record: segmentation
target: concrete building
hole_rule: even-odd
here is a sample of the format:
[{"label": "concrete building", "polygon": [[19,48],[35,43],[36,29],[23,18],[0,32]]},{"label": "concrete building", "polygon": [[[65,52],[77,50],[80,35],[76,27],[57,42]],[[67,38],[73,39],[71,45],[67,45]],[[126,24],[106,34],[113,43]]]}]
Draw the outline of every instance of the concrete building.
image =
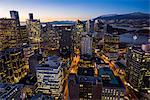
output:
[{"label": "concrete building", "polygon": [[103,51],[110,60],[117,60],[119,56],[118,52],[119,50],[119,36],[118,35],[106,34],[104,37],[104,42]]},{"label": "concrete building", "polygon": [[[37,75],[36,74],[36,66],[37,66],[42,63],[43,59],[42,54],[39,54],[39,50],[37,48],[35,51],[34,49],[34,54],[29,57],[29,64],[30,74],[33,76]],[[32,51],[32,49],[30,50]],[[29,52],[30,54],[30,51]],[[31,53],[32,53],[33,52],[31,52]]]},{"label": "concrete building", "polygon": [[30,19],[26,21],[27,27],[27,31],[29,35],[29,43],[33,49],[37,49],[40,48],[41,36],[41,25],[40,20],[35,19],[31,20]]},{"label": "concrete building", "polygon": [[14,10],[10,11],[10,14],[11,18],[16,20],[17,21],[17,25],[19,28],[20,24],[19,15],[18,11],[12,11]]},{"label": "concrete building", "polygon": [[75,25],[75,31],[73,33],[73,41],[74,49],[80,49],[81,47],[80,40],[81,42],[81,37],[82,37],[81,33],[85,31],[84,28],[84,23],[82,21],[78,20]]},{"label": "concrete building", "polygon": [[33,20],[34,18],[33,17],[33,13],[29,13],[29,20]]},{"label": "concrete building", "polygon": [[94,28],[94,32],[99,32],[97,33],[104,32],[104,22],[103,24],[102,20],[98,19],[96,21],[95,19]]},{"label": "concrete building", "polygon": [[59,57],[55,56],[50,56],[45,62],[45,63],[38,66],[37,65],[36,71],[38,72],[36,72],[38,84],[38,91],[40,91],[46,94],[50,94],[56,98],[58,98],[63,88],[61,82],[63,77],[61,69],[61,62]]},{"label": "concrete building", "polygon": [[20,32],[22,45],[30,44],[29,43],[29,35],[27,30],[27,26],[25,25],[20,25]]},{"label": "concrete building", "polygon": [[54,25],[54,29],[56,33],[57,32],[58,33],[60,37],[59,43],[60,47],[59,45],[60,53],[63,57],[69,57],[73,49],[72,37],[72,33],[74,28],[74,25],[68,25],[64,24],[66,25]]},{"label": "concrete building", "polygon": [[91,37],[88,35],[84,35],[81,40],[81,53],[82,55],[87,54],[88,55],[92,55],[92,41],[93,41],[92,37]]},{"label": "concrete building", "polygon": [[149,92],[150,87],[149,83],[150,85],[150,74],[149,76],[150,70],[150,45],[148,44],[140,46],[129,47],[127,51],[127,67],[126,72],[127,78],[132,87],[138,90],[141,89],[146,91]]},{"label": "concrete building", "polygon": [[1,46],[0,51],[6,48],[12,48],[19,47],[19,32],[17,26],[17,21],[14,19],[9,19],[1,18],[0,21],[0,48]]},{"label": "concrete building", "polygon": [[58,51],[60,46],[59,41],[60,37],[58,32],[55,31],[51,23],[45,23],[45,24],[41,26],[43,26],[42,29],[41,39],[42,37],[41,48],[45,51],[42,53],[44,53],[47,58],[50,54],[50,53],[55,52],[57,52]]},{"label": "concrete building", "polygon": [[23,88],[23,84],[17,84],[13,85],[11,84],[7,84],[1,83],[0,86],[0,99],[3,100],[13,100],[11,99],[18,100],[23,99],[23,94],[22,90]]},{"label": "concrete building", "polygon": [[11,12],[10,10],[10,15],[11,19],[15,19],[17,23],[17,29],[19,33],[18,34],[18,44],[21,46],[23,44],[21,31],[20,28],[20,22],[19,15],[18,11],[16,11],[12,10]]},{"label": "concrete building", "polygon": [[87,20],[86,25],[86,31],[89,35],[90,34],[94,33],[94,26],[95,20]]},{"label": "concrete building", "polygon": [[[29,64],[29,59],[34,53],[34,52],[30,46],[26,45],[22,46],[22,47],[25,60],[25,63],[28,64]],[[30,58],[30,60],[31,60],[31,59]]]},{"label": "concrete building", "polygon": [[11,49],[7,49],[3,51],[1,51],[1,56],[0,65],[2,74],[1,78],[3,82],[10,83],[18,83],[20,79],[24,77],[27,73],[27,70],[29,66],[25,64],[24,58],[23,51],[22,49],[14,48],[16,49],[12,48]]},{"label": "concrete building", "polygon": [[68,80],[68,99],[71,100],[101,100],[102,84],[101,80],[99,80],[99,78],[94,76],[94,69],[92,68],[85,68],[79,67],[77,76],[76,74],[70,74]]},{"label": "concrete building", "polygon": [[109,67],[103,67],[99,69],[99,77],[101,78],[103,86],[102,84],[102,98],[100,99],[105,100],[124,100],[125,92],[125,88],[120,78],[114,75],[112,71]]}]

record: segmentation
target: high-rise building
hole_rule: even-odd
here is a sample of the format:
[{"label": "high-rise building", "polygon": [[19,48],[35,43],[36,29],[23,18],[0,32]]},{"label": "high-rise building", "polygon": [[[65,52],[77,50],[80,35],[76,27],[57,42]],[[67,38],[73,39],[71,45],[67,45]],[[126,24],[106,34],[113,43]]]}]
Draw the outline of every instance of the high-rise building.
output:
[{"label": "high-rise building", "polygon": [[101,80],[97,77],[94,76],[94,69],[92,68],[86,68],[80,67],[78,68],[78,72],[77,76],[76,74],[70,74],[68,80],[68,99],[71,100],[101,100],[102,84]]},{"label": "high-rise building", "polygon": [[28,38],[29,35],[27,30],[27,26],[25,25],[20,25],[20,31],[22,44],[23,45],[29,44],[29,36]]},{"label": "high-rise building", "polygon": [[38,84],[38,91],[40,91],[46,94],[50,94],[55,97],[58,98],[63,88],[61,82],[63,77],[61,69],[61,64],[60,57],[56,56],[50,56],[45,62],[45,63],[38,66],[37,65],[36,72]]},{"label": "high-rise building", "polygon": [[86,23],[86,32],[90,34],[93,33],[94,33],[94,26],[95,20],[88,20]]},{"label": "high-rise building", "polygon": [[[37,66],[42,63],[43,59],[42,54],[39,54],[39,49],[35,49],[37,50],[34,50],[34,54],[29,57],[29,64],[30,74],[33,76],[37,75],[36,74],[36,66]],[[32,49],[31,48],[31,50],[32,50]]]},{"label": "high-rise building", "polygon": [[18,11],[15,11],[14,10],[10,11],[10,13],[11,19],[15,19],[17,23],[17,29],[19,33],[17,33],[18,35],[18,44],[21,46],[23,44],[21,31],[20,28],[20,22],[19,15]]},{"label": "high-rise building", "polygon": [[17,21],[14,19],[7,19],[1,18],[0,21],[0,51],[6,48],[12,48],[19,47],[19,32],[17,26]]},{"label": "high-rise building", "polygon": [[55,52],[57,53],[59,49],[59,41],[60,37],[58,33],[59,32],[54,31],[52,24],[49,23],[45,23],[42,28],[42,32],[41,37],[42,39],[41,46],[44,51],[43,53],[44,53],[47,58],[49,54],[50,56],[50,53]]},{"label": "high-rise building", "polygon": [[11,48],[7,49],[3,51],[1,51],[0,66],[1,64],[0,69],[1,69],[0,73],[1,71],[2,73],[1,72],[2,76],[0,76],[2,80],[1,81],[3,82],[10,83],[14,84],[12,83],[18,83],[20,79],[22,79],[27,73],[29,67],[25,62],[24,56],[23,54],[23,50],[18,48]]},{"label": "high-rise building", "polygon": [[125,88],[120,78],[114,75],[114,74],[110,68],[108,67],[101,67],[99,70],[99,77],[101,78],[103,86],[102,84],[102,98],[100,99],[105,100],[124,100],[125,94]]},{"label": "high-rise building", "polygon": [[29,13],[29,20],[33,20],[33,13]]},{"label": "high-rise building", "polygon": [[104,43],[103,50],[107,57],[111,60],[117,60],[119,55],[118,53],[119,49],[119,36],[117,35],[110,34],[106,34],[104,37]]},{"label": "high-rise building", "polygon": [[75,27],[75,31],[73,33],[73,40],[74,50],[75,48],[80,49],[81,47],[81,43],[80,45],[81,38],[81,36],[82,38],[81,33],[84,32],[84,23],[82,21],[78,20],[76,23]]},{"label": "high-rise building", "polygon": [[69,57],[73,49],[72,38],[72,34],[74,27],[74,25],[56,25],[54,26],[55,32],[57,32],[59,34],[60,38],[59,42],[60,46],[59,45],[60,53],[61,55],[67,57],[68,55]]},{"label": "high-rise building", "polygon": [[26,25],[27,23],[27,29],[29,36],[29,43],[33,49],[35,49],[40,48],[41,36],[41,25],[40,20],[35,20],[37,19],[29,20],[31,19],[27,20]]},{"label": "high-rise building", "polygon": [[88,55],[92,55],[92,41],[93,41],[92,37],[91,37],[88,35],[84,35],[81,40],[81,54],[83,55],[87,54]]},{"label": "high-rise building", "polygon": [[104,28],[104,22],[103,24],[102,20],[98,19],[96,21],[95,19],[94,27],[94,31],[99,33],[105,31],[103,30]]},{"label": "high-rise building", "polygon": [[20,24],[19,15],[18,11],[10,11],[10,14],[11,18],[16,20],[17,21],[17,25],[19,28]]},{"label": "high-rise building", "polygon": [[148,91],[150,88],[150,82],[149,78],[150,80],[150,74],[149,76],[150,70],[150,44],[145,44],[144,46],[143,44],[141,48],[141,46],[137,46],[129,47],[127,51],[127,70],[126,68],[127,76],[128,80],[132,87],[139,90],[139,89],[146,90],[148,93]]}]

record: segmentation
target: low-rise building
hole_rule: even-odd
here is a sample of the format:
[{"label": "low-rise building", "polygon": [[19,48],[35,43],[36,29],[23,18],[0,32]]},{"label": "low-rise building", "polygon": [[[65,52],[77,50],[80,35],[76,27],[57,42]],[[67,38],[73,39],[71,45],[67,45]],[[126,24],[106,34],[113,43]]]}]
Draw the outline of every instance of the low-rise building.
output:
[{"label": "low-rise building", "polygon": [[38,84],[38,91],[40,91],[46,94],[50,94],[55,97],[58,98],[63,88],[61,83],[63,76],[61,69],[61,62],[59,57],[55,56],[52,56],[48,57],[47,61],[45,61],[45,63],[40,65],[36,67],[36,72]]},{"label": "low-rise building", "polygon": [[80,67],[78,68],[78,72],[77,76],[76,74],[70,74],[68,78],[68,99],[71,100],[101,100],[102,84],[101,80],[97,77],[94,76],[94,69],[92,68],[84,68]]},{"label": "low-rise building", "polygon": [[100,68],[99,71],[99,77],[101,78],[103,86],[102,84],[102,100],[124,100],[125,92],[125,88],[120,78],[114,75],[114,74],[110,68],[108,67],[102,67],[104,68]]}]

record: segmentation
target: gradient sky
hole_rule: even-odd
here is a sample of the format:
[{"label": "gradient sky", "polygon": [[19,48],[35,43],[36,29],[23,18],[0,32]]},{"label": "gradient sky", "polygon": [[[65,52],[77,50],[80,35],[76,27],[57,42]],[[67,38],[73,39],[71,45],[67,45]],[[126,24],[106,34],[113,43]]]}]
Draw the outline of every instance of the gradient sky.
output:
[{"label": "gradient sky", "polygon": [[41,19],[41,21],[45,21],[64,20],[75,20],[79,19],[84,20],[102,15],[109,14],[119,14],[135,12],[142,12],[149,13],[150,11],[150,7],[149,9],[150,4],[150,0],[0,0],[0,18],[3,17],[8,17],[10,16],[9,13],[10,10],[15,10],[19,11],[20,19],[22,21],[26,21],[24,20],[28,19],[28,13],[32,13],[34,14],[34,18]]}]

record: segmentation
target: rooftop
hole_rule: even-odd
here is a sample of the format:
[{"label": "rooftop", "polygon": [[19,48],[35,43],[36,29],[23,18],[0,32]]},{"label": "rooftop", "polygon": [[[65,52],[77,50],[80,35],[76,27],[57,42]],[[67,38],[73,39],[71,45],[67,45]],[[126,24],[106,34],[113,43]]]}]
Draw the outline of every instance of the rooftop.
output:
[{"label": "rooftop", "polygon": [[23,88],[23,84],[16,84],[14,85],[10,84],[0,83],[0,98],[8,98],[12,96],[18,91],[19,91]]},{"label": "rooftop", "polygon": [[144,53],[150,53],[150,44],[143,44],[142,46],[140,45],[138,46],[134,46],[130,49],[132,49],[139,52]]},{"label": "rooftop", "polygon": [[45,62],[45,64],[49,64],[49,66],[57,69],[59,67],[60,63],[60,57],[56,56],[49,56]]},{"label": "rooftop", "polygon": [[121,80],[118,76],[115,76],[111,69],[108,67],[102,67],[104,68],[100,68],[99,71],[99,76],[102,80],[104,88],[105,87],[117,87],[124,88],[124,86]]},{"label": "rooftop", "polygon": [[79,75],[88,76],[94,76],[94,70],[91,66],[91,68],[87,68],[79,67],[78,70],[77,74]]}]

